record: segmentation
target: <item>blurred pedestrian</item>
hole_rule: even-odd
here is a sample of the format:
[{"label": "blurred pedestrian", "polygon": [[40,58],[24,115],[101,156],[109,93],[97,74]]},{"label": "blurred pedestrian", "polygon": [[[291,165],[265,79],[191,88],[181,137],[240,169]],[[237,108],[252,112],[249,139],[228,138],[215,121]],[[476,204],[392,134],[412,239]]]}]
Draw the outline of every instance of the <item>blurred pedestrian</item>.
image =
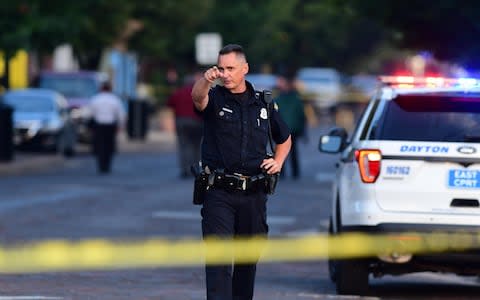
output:
[{"label": "blurred pedestrian", "polygon": [[[208,186],[203,193],[202,222],[202,230],[205,240],[209,237],[231,239],[238,237],[266,237],[268,230],[266,212],[267,192],[273,180],[280,171],[290,148],[290,135],[287,127],[276,110],[256,94],[253,87],[245,78],[249,68],[243,48],[238,45],[230,44],[221,49],[218,56],[218,65],[208,69],[202,78],[196,81],[192,91],[192,97],[196,108],[202,115],[204,122],[204,136],[202,144],[202,166],[209,175]],[[236,300],[253,299],[256,268],[256,259],[248,263],[240,263],[235,261],[232,254],[232,264],[206,265],[206,277],[207,299]],[[267,156],[267,148],[270,131],[276,144],[273,157]],[[216,81],[222,81],[219,85],[213,86]]]},{"label": "blurred pedestrian", "polygon": [[167,101],[167,106],[174,110],[178,150],[179,155],[180,175],[181,178],[186,178],[191,176],[190,168],[194,163],[198,163],[200,160],[200,146],[203,133],[203,127],[201,118],[194,112],[194,107],[191,94],[194,82],[203,76],[199,71],[190,76],[186,77],[184,85],[174,91]]},{"label": "blurred pedestrian", "polygon": [[[306,119],[303,102],[295,86],[294,75],[289,73],[284,75],[280,75],[277,80],[278,95],[275,100],[278,106],[279,112],[283,119],[286,123],[290,130],[292,142],[292,146],[289,155],[290,158],[291,174],[294,179],[298,179],[301,175],[297,147],[297,141],[302,137],[306,137]],[[285,177],[285,168],[282,168],[281,177]]]},{"label": "blurred pedestrian", "polygon": [[166,83],[169,88],[176,88],[178,84],[179,76],[177,70],[173,67],[171,66],[167,69],[166,74],[166,78],[165,76]]},{"label": "blurred pedestrian", "polygon": [[111,92],[111,84],[108,82],[104,82],[100,92],[92,98],[89,104],[91,114],[93,141],[93,151],[96,158],[98,171],[101,174],[110,173],[112,160],[116,149],[116,139],[117,133],[120,129],[124,128],[126,116],[123,104],[120,98]]},{"label": "blurred pedestrian", "polygon": [[181,83],[179,79],[179,75],[177,69],[173,66],[169,66],[166,71],[164,81],[164,95],[167,100],[172,94],[175,90],[181,86]]}]

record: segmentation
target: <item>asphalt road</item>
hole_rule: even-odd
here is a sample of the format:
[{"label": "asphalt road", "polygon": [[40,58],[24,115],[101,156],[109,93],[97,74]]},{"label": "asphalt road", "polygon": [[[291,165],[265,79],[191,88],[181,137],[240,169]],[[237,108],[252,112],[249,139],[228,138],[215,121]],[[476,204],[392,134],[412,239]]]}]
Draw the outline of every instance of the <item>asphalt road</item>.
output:
[{"label": "asphalt road", "polygon": [[[152,237],[162,237],[170,239],[201,238],[199,208],[191,204],[192,181],[178,179],[174,139],[168,134],[156,133],[145,142],[121,140],[119,153],[114,161],[113,174],[101,177],[96,173],[94,160],[84,148],[77,157],[68,160],[52,155],[39,157],[23,153],[12,162],[0,164],[0,241],[4,246],[29,241],[42,241],[48,239],[65,239],[74,241],[95,238],[119,240],[141,240]],[[51,272],[35,274],[5,274],[0,276],[0,299],[205,299],[203,266],[179,268],[161,268],[157,267],[117,270],[94,270],[71,272]],[[302,178],[296,181],[287,178],[281,181],[277,193],[268,200],[268,220],[271,236],[292,236],[325,232],[330,208],[330,188],[334,170],[335,157],[317,153],[316,148],[319,136],[326,127],[311,129],[308,143],[300,143]],[[361,299],[354,296],[348,297],[336,297],[334,286],[328,279],[326,261],[259,263],[255,299],[268,300],[279,299]],[[426,273],[407,276],[372,279],[371,295],[362,299],[477,299],[480,291],[477,279]]]}]

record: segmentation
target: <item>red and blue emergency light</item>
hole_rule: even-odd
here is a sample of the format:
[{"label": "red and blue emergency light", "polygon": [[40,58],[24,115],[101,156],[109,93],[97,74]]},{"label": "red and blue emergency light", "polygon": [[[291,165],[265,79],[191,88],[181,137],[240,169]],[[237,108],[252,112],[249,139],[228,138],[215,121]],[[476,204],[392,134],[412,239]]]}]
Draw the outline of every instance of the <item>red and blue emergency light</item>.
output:
[{"label": "red and blue emergency light", "polygon": [[419,87],[423,86],[426,87],[456,87],[471,88],[475,87],[480,86],[480,80],[475,78],[455,78],[433,77],[425,77],[403,76],[379,76],[379,80],[383,83],[390,85],[394,85],[398,87],[408,88]]}]

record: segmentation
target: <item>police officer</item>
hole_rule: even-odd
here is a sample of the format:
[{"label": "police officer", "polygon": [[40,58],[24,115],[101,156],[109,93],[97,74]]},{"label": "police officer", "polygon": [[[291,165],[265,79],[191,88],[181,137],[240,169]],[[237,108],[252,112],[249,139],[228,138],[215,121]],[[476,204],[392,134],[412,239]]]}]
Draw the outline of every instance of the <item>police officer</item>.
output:
[{"label": "police officer", "polygon": [[[204,238],[211,236],[226,238],[266,235],[268,231],[266,219],[266,207],[267,195],[262,181],[254,182],[253,178],[260,178],[259,174],[274,174],[279,173],[291,147],[291,142],[289,130],[277,111],[260,98],[250,83],[244,80],[249,68],[243,48],[239,45],[229,44],[219,51],[217,66],[209,68],[195,84],[192,91],[193,103],[204,119],[204,133],[202,145],[202,164],[208,171],[218,175],[205,194],[202,210],[202,230]],[[206,276],[207,299],[212,300],[249,299],[253,297],[256,263],[248,264],[236,264],[234,261],[233,270],[231,265],[206,265]],[[267,157],[267,149],[269,137],[269,130],[276,145],[274,157]],[[221,83],[213,87],[215,81]]]}]

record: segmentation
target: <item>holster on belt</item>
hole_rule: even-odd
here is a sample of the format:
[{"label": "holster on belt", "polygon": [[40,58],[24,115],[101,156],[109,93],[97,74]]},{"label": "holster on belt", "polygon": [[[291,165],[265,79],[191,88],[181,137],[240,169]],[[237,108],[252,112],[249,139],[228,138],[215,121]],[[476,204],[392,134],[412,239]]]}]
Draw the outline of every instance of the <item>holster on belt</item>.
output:
[{"label": "holster on belt", "polygon": [[191,170],[195,178],[194,180],[193,199],[193,204],[196,205],[202,205],[204,202],[205,192],[207,191],[209,174],[208,175],[202,167],[200,162],[191,166]]},{"label": "holster on belt", "polygon": [[274,194],[278,181],[279,177],[279,173],[275,173],[277,174],[266,174],[265,181],[265,185],[266,193],[272,195],[270,194]]}]

